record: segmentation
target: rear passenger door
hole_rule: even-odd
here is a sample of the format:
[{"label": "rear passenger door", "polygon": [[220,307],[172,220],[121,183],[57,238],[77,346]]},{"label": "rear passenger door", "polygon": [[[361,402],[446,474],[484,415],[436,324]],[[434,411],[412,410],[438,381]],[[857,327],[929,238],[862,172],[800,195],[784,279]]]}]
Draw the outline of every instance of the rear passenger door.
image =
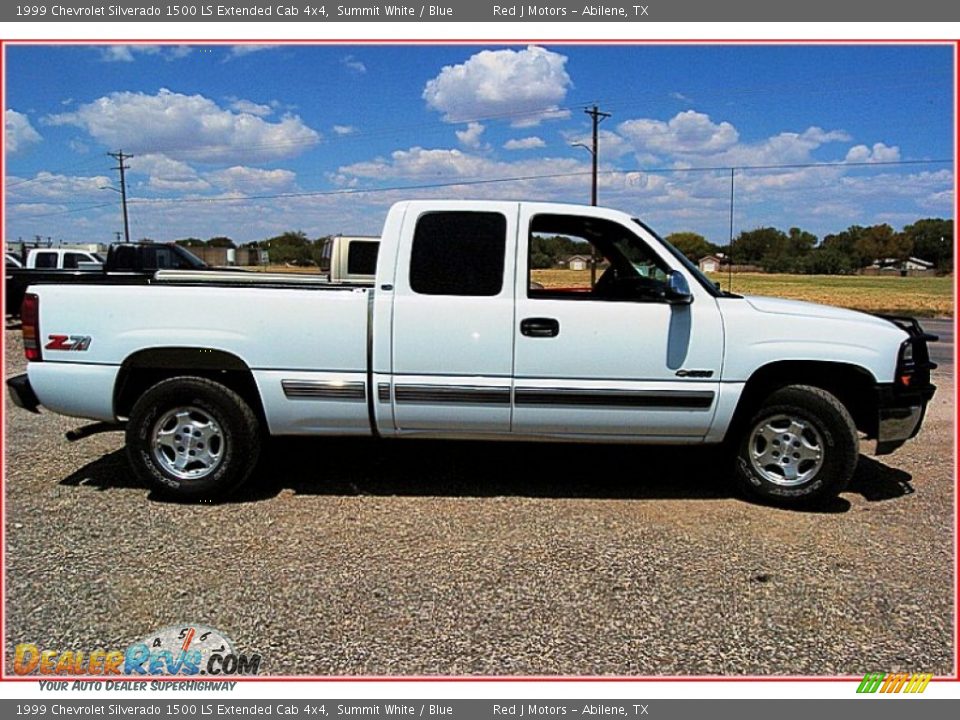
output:
[{"label": "rear passenger door", "polygon": [[[486,203],[465,210],[462,203],[455,209],[437,211],[436,206],[411,207],[404,220],[394,292],[391,400],[393,404],[395,429],[400,433],[411,432],[446,436],[508,433],[510,429],[513,350],[513,289],[517,203]],[[385,388],[378,388],[378,394],[385,398]]]}]

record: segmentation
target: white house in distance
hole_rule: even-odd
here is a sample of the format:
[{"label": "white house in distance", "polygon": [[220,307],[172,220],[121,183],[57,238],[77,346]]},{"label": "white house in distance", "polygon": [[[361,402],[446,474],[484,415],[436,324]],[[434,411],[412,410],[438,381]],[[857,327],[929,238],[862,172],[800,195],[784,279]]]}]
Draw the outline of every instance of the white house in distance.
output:
[{"label": "white house in distance", "polygon": [[589,268],[591,259],[589,255],[573,255],[566,259],[568,269],[581,271]]},{"label": "white house in distance", "polygon": [[901,261],[895,258],[885,258],[876,260],[870,267],[876,270],[896,272],[915,272],[932,271],[935,263],[911,256],[905,260]]},{"label": "white house in distance", "polygon": [[721,267],[726,261],[725,255],[722,253],[716,253],[699,258],[698,264],[701,271],[707,273],[715,273],[720,271]]}]

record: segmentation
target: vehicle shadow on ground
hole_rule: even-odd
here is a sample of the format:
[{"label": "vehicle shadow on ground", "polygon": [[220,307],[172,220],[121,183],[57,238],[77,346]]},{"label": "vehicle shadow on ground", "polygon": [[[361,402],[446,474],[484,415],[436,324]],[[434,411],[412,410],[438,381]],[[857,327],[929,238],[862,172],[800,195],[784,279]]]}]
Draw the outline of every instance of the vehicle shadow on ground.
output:
[{"label": "vehicle shadow on ground", "polygon": [[[730,462],[722,452],[711,448],[684,448],[567,444],[415,441],[380,441],[359,438],[309,439],[281,438],[266,443],[258,468],[246,486],[222,502],[237,503],[265,501],[288,489],[303,495],[357,496],[415,496],[568,498],[645,500],[650,499],[720,500],[739,497],[730,480]],[[846,494],[855,493],[872,502],[891,500],[914,492],[910,474],[861,454],[858,468]],[[102,457],[61,480],[61,485],[90,487],[100,490],[147,487],[129,469],[124,452],[119,450]],[[849,500],[842,496],[820,506],[803,508],[803,512],[842,513],[852,508]],[[170,501],[151,490],[147,499],[164,502]]]}]

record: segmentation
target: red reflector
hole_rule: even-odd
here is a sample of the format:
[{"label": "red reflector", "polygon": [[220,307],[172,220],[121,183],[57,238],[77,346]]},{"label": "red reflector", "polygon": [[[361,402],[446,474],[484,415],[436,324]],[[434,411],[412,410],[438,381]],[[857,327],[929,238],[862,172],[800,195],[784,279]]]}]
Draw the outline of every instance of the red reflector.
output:
[{"label": "red reflector", "polygon": [[28,293],[24,297],[21,309],[22,333],[25,357],[29,361],[42,361],[42,354],[39,342],[40,333],[39,324],[39,298],[36,294]]},{"label": "red reflector", "polygon": [[901,384],[905,386],[909,386],[911,381],[911,376],[909,375],[901,375],[900,380]]}]

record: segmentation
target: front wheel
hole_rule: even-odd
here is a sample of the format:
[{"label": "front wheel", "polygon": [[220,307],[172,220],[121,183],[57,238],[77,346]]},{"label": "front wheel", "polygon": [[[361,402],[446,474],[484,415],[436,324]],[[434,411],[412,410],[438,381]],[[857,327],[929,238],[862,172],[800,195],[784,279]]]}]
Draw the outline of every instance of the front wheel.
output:
[{"label": "front wheel", "polygon": [[256,463],[260,448],[259,425],[256,416],[249,406],[236,392],[221,384],[204,378],[183,376],[162,381],[145,392],[133,407],[126,429],[126,442],[128,458],[137,474],[162,494],[184,500],[214,499],[234,489],[247,479]]},{"label": "front wheel", "polygon": [[764,501],[782,505],[794,505],[821,502],[836,495],[845,489],[855,470],[859,452],[856,426],[845,406],[831,393],[813,386],[794,385],[781,388],[770,395],[746,424],[738,445],[735,472],[740,486],[747,494]]}]

